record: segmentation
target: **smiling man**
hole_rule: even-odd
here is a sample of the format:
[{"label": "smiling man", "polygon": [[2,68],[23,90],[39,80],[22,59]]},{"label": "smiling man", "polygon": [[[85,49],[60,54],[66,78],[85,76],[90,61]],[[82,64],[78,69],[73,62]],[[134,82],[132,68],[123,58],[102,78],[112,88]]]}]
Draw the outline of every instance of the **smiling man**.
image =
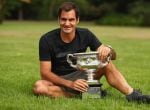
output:
[{"label": "smiling man", "polygon": [[[109,54],[112,54],[112,59],[116,59],[116,54],[114,50],[110,47],[101,43],[92,32],[87,29],[83,28],[77,28],[77,24],[79,23],[79,11],[77,7],[74,3],[70,2],[66,2],[59,8],[58,15],[58,20],[60,27],[60,28],[51,31],[43,35],[40,40],[39,45],[39,52],[40,66],[41,80],[38,80],[35,84],[33,90],[35,94],[42,95],[46,95],[52,97],[71,97],[78,96],[80,93],[85,92],[88,90],[88,85],[86,81],[87,77],[84,71],[79,71],[73,68],[67,63],[67,59],[66,58],[67,54],[79,53],[80,52],[85,52],[88,47],[93,51],[98,51],[100,60],[104,62]],[[99,79],[103,76],[105,76],[107,80],[110,85],[118,90],[122,93],[125,94],[128,101],[135,101],[148,102],[150,101],[150,97],[147,95],[143,95],[137,91],[132,88],[127,82],[123,76],[111,61],[110,61],[108,65],[102,68],[96,73],[95,74],[95,79]]]}]

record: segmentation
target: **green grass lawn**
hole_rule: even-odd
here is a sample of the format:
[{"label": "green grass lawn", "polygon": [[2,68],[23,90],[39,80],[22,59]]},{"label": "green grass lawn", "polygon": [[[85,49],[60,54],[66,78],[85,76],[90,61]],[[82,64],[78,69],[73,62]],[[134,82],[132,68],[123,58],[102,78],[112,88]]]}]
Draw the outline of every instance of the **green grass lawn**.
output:
[{"label": "green grass lawn", "polygon": [[[127,102],[123,94],[109,86],[104,78],[100,79],[103,84],[103,88],[108,90],[109,94],[106,98],[102,99],[86,99],[82,100],[78,99],[68,99],[64,98],[56,99],[51,99],[47,97],[42,96],[38,97],[32,93],[32,87],[34,82],[40,78],[39,72],[38,49],[38,43],[40,36],[48,31],[58,27],[57,22],[16,22],[8,21],[1,25],[0,26],[0,110],[149,110],[150,105],[146,104],[131,103]],[[117,60],[114,62],[119,70],[120,70],[130,84],[135,88],[139,88],[146,94],[150,94],[150,58],[150,28],[124,27],[97,26],[92,23],[81,23],[80,26],[83,27],[87,27],[99,37],[104,44],[108,44],[112,46],[116,50],[117,54]]]}]

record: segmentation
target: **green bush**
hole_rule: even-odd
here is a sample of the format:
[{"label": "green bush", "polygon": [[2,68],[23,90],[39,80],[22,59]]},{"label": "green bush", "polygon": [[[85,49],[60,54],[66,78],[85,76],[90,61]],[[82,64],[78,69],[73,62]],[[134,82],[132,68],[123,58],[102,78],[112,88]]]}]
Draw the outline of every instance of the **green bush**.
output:
[{"label": "green bush", "polygon": [[108,15],[96,21],[97,24],[106,25],[113,25],[128,26],[140,26],[141,25],[143,21],[142,22],[142,18],[138,17],[140,18],[137,18],[133,16],[120,14],[110,14],[112,15]]},{"label": "green bush", "polygon": [[130,5],[130,14],[136,17],[137,18],[141,18],[142,20],[142,24],[140,25],[145,26],[150,26],[150,2],[149,2],[138,1]]}]

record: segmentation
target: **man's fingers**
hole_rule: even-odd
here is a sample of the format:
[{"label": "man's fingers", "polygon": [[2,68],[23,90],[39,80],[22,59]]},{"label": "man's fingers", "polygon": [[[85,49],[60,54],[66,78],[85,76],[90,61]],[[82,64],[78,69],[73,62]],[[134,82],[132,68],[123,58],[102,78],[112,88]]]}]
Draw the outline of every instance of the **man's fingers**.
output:
[{"label": "man's fingers", "polygon": [[74,84],[74,89],[79,91],[82,92],[86,92],[88,88],[88,85],[86,81],[87,80],[79,79],[75,81]]},{"label": "man's fingers", "polygon": [[87,90],[87,88],[83,88],[79,86],[78,86],[74,89],[81,92],[86,92]]},{"label": "man's fingers", "polygon": [[84,88],[88,88],[88,84],[87,84],[86,80],[79,80],[75,83],[80,87]]},{"label": "man's fingers", "polygon": [[106,46],[102,45],[103,46],[100,46],[99,50],[98,48],[99,56],[100,60],[103,62],[105,62],[107,58],[109,53],[110,53],[110,48]]},{"label": "man's fingers", "polygon": [[78,81],[79,85],[80,83],[82,87],[83,85],[87,87],[88,87],[87,81],[83,79],[79,79]]}]

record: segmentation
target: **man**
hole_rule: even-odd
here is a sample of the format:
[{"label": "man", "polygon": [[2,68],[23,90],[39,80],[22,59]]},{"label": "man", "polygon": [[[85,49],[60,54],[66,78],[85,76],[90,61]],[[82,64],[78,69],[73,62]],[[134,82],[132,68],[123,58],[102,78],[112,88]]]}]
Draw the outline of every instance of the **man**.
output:
[{"label": "man", "polygon": [[[42,36],[39,43],[40,69],[41,77],[42,79],[36,82],[33,90],[35,94],[46,95],[52,97],[61,97],[63,96],[68,97],[72,97],[77,95],[88,90],[88,85],[86,81],[86,76],[84,73],[73,68],[68,64],[66,58],[67,54],[74,53],[85,52],[88,47],[93,51],[98,51],[100,60],[104,62],[107,57],[110,53],[112,54],[112,58],[115,59],[116,55],[114,50],[108,46],[107,46],[103,44],[97,39],[95,35],[91,33],[88,29],[78,28],[76,27],[79,22],[79,11],[75,4],[71,2],[66,2],[59,8],[58,15],[58,21],[60,25],[60,28],[54,30],[49,32]],[[128,101],[137,101],[148,102],[150,99],[150,97],[142,94],[135,90],[130,86],[122,75],[117,69],[112,62],[111,60],[108,65],[102,68],[95,74],[95,79],[99,79],[104,75],[111,86],[117,89],[124,94],[125,94]]]}]

